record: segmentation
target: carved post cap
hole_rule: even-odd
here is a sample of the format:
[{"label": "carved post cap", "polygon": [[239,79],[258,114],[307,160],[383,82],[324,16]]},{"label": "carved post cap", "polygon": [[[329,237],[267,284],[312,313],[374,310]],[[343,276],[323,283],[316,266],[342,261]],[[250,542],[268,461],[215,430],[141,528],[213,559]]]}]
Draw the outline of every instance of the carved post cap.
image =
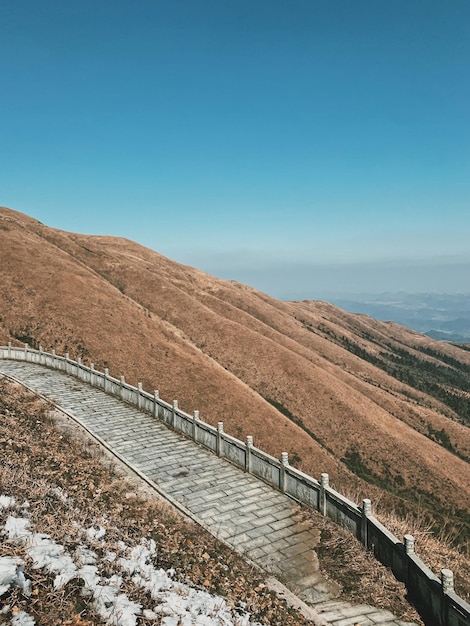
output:
[{"label": "carved post cap", "polygon": [[218,422],[217,427],[217,431],[220,433],[224,432],[223,426],[223,422]]},{"label": "carved post cap", "polygon": [[284,465],[289,465],[288,457],[288,453],[286,452],[282,452],[281,455],[281,464]]},{"label": "carved post cap", "polygon": [[372,507],[371,500],[366,498],[367,499],[363,499],[363,515],[368,516],[370,516],[372,513]]},{"label": "carved post cap", "polygon": [[138,382],[138,390],[141,391],[142,391],[143,387],[142,382]]},{"label": "carved post cap", "polygon": [[173,400],[173,408],[176,409],[178,408],[178,400]]},{"label": "carved post cap", "polygon": [[93,370],[95,369],[94,364],[95,363],[91,363],[90,365],[90,369]]},{"label": "carved post cap", "polygon": [[199,410],[195,410],[194,413],[194,418],[195,420],[199,420]]},{"label": "carved post cap", "polygon": [[328,473],[322,473],[321,476],[321,486],[324,487],[328,487],[329,485],[329,477]]},{"label": "carved post cap", "polygon": [[249,447],[253,447],[253,436],[249,435],[246,438],[246,445]]},{"label": "carved post cap", "polygon": [[66,352],[65,355],[65,359],[68,360],[69,360],[69,352]]},{"label": "carved post cap", "polygon": [[125,383],[125,376],[121,376],[120,379],[121,385],[124,385]]},{"label": "carved post cap", "polygon": [[445,593],[454,592],[454,576],[452,571],[448,569],[442,569],[441,572],[442,591]]},{"label": "carved post cap", "polygon": [[409,534],[408,534],[404,536],[405,550],[406,554],[413,554],[414,550],[415,540],[413,536]]},{"label": "carved post cap", "polygon": [[159,390],[154,390],[154,398],[157,399],[159,398]]},{"label": "carved post cap", "polygon": [[43,352],[43,348],[42,345],[39,345],[39,352]]},{"label": "carved post cap", "polygon": [[105,368],[104,370],[104,374],[106,377],[109,376],[109,368]]}]

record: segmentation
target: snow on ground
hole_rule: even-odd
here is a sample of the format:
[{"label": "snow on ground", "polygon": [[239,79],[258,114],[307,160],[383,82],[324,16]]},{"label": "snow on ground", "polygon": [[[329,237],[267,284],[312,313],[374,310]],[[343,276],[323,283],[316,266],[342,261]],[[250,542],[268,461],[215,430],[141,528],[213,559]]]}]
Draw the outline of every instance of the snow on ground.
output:
[{"label": "snow on ground", "polygon": [[[106,530],[103,526],[85,528],[77,527],[77,536],[81,536],[81,543],[72,554],[45,533],[35,532],[31,527],[27,501],[19,506],[13,497],[0,495],[0,530],[4,543],[15,546],[15,555],[21,547],[25,557],[11,556],[0,557],[0,598],[6,595],[12,586],[20,587],[25,596],[31,595],[31,582],[25,574],[25,566],[54,575],[54,588],[60,589],[73,579],[79,579],[84,583],[81,592],[88,599],[96,614],[109,626],[136,626],[139,614],[151,621],[160,619],[165,626],[261,626],[250,621],[250,615],[241,608],[235,609],[229,606],[223,598],[192,587],[175,579],[173,570],[165,570],[155,567],[156,547],[153,540],[144,538],[135,546],[129,546],[122,542],[109,548],[106,541]],[[22,610],[14,613],[10,622],[11,626],[34,626],[35,620]],[[148,606],[132,601],[128,589],[144,590],[148,599]],[[111,564],[115,572],[110,576],[103,575],[103,571]],[[7,614],[11,607],[7,605],[1,612]],[[105,555],[101,564],[97,552]],[[124,581],[127,593],[123,589]]]}]

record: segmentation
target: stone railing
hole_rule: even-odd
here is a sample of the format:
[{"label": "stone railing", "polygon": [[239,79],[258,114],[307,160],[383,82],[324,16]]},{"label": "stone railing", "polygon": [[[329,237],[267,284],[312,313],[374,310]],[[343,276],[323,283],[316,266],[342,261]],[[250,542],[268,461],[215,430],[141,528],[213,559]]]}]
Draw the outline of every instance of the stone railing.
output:
[{"label": "stone railing", "polygon": [[405,583],[410,598],[425,617],[442,626],[470,626],[470,605],[454,593],[452,570],[442,569],[440,579],[421,561],[414,551],[414,538],[407,534],[402,542],[389,531],[373,516],[370,500],[364,499],[360,507],[329,486],[328,474],[322,474],[319,481],[290,466],[286,452],[277,459],[255,447],[251,435],[243,442],[224,432],[222,421],[215,428],[201,420],[197,410],[192,416],[180,410],[176,399],[172,404],[162,401],[157,390],[152,394],[143,390],[141,382],[135,387],[127,383],[123,375],[120,379],[110,376],[107,368],[102,372],[95,369],[93,364],[86,366],[78,358],[75,362],[68,355],[62,356],[31,349],[26,344],[21,349],[10,344],[6,347],[0,347],[0,358],[31,362],[62,371],[123,400],[152,415],[196,442],[281,491],[299,502],[319,511],[348,530],[369,549],[382,563],[391,568],[397,579]]}]

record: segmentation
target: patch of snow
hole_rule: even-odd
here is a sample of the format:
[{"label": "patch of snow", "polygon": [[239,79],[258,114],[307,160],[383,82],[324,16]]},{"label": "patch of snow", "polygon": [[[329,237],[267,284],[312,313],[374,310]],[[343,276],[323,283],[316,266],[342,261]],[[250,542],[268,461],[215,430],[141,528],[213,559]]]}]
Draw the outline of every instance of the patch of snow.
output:
[{"label": "patch of snow", "polygon": [[78,564],[83,565],[96,564],[97,553],[83,545],[79,545],[75,552],[75,556]]},{"label": "patch of snow", "polygon": [[25,539],[31,535],[31,533],[28,529],[30,525],[30,520],[23,518],[17,518],[9,515],[5,523],[5,528],[4,532],[8,535],[8,540],[17,543],[21,543],[23,539]]},{"label": "patch of snow", "polygon": [[[106,551],[106,529],[102,526],[85,529],[76,524],[77,532],[82,534],[84,541],[92,545],[98,542],[105,552],[105,559],[121,571],[122,575],[115,574],[109,578],[100,575],[97,553],[82,543],[71,556],[65,548],[51,539],[47,534],[30,532],[30,520],[9,515],[2,530],[15,545],[23,545],[27,556],[32,559],[34,569],[42,569],[55,575],[54,588],[61,588],[73,579],[81,579],[84,584],[80,592],[89,599],[94,611],[110,626],[136,626],[138,616],[142,615],[149,620],[160,620],[164,626],[248,626],[250,614],[242,609],[234,612],[223,598],[189,586],[174,579],[175,573],[174,569],[164,570],[153,565],[157,553],[155,541],[143,537],[138,545],[130,547],[120,540],[113,547],[115,551]],[[12,584],[20,585],[26,594],[31,592],[31,582],[24,577],[24,562],[17,557],[3,557],[0,561],[0,594],[6,592]],[[135,602],[121,591],[124,577],[128,591],[130,582],[147,592],[155,604],[152,609]],[[34,620],[25,613],[21,618],[16,612],[14,626],[33,626]],[[1,496],[5,509],[14,506],[14,499]]]},{"label": "patch of snow", "polygon": [[16,583],[17,576],[18,566],[24,562],[20,559],[15,557],[6,556],[0,558],[0,596],[7,592],[12,584]]},{"label": "patch of snow", "polygon": [[3,509],[12,508],[16,505],[16,501],[14,497],[4,496],[6,495],[0,495],[0,509]]},{"label": "patch of snow", "polygon": [[33,617],[23,611],[17,611],[19,612],[14,612],[13,616],[11,620],[11,626],[35,626],[35,621]]},{"label": "patch of snow", "polygon": [[89,540],[98,540],[103,539],[101,538],[105,536],[106,532],[105,527],[99,526],[98,529],[97,529],[92,526],[90,528],[86,529],[86,534]]}]

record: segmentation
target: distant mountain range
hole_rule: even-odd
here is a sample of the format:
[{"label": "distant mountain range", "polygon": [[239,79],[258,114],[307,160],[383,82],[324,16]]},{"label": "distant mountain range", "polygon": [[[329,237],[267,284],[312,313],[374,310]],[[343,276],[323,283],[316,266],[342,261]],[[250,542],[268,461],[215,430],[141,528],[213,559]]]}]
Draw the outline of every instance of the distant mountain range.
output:
[{"label": "distant mountain range", "polygon": [[393,321],[413,329],[435,339],[458,343],[470,343],[470,293],[449,294],[441,293],[423,293],[413,294],[402,292],[397,293],[361,294],[329,298],[332,303],[352,313],[362,313],[382,321]]}]

